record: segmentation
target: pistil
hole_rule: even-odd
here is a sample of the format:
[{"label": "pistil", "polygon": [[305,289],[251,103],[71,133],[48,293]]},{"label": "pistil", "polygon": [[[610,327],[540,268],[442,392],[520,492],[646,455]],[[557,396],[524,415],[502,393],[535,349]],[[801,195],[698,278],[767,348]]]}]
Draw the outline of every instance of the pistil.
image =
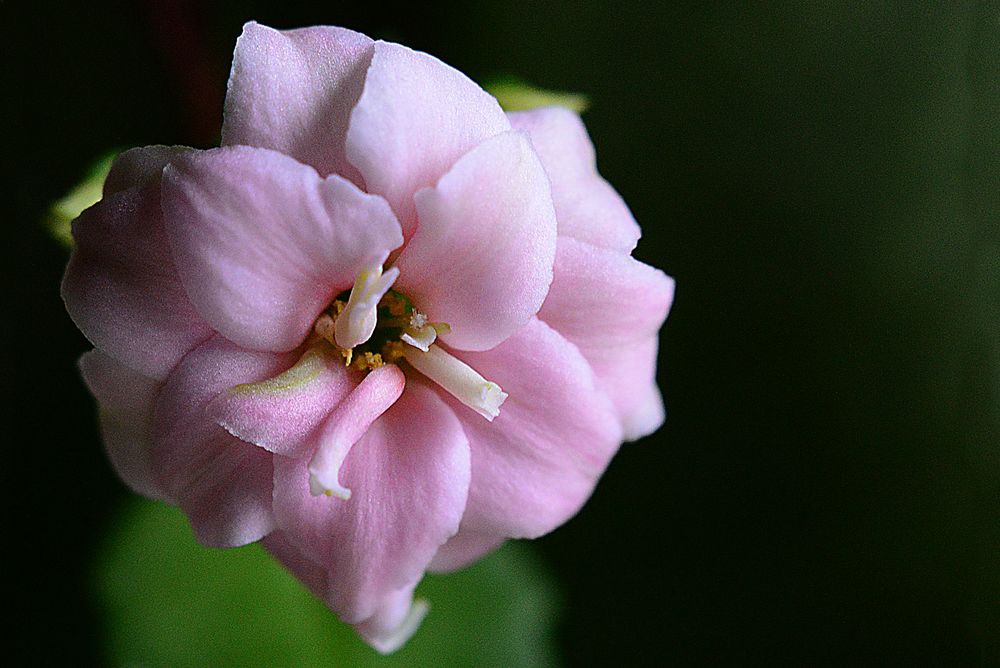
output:
[{"label": "pistil", "polygon": [[487,380],[472,368],[437,345],[431,345],[426,353],[410,345],[403,345],[403,354],[412,367],[434,381],[464,404],[492,422],[500,413],[500,408],[508,396],[496,383]]},{"label": "pistil", "polygon": [[400,373],[395,367],[381,367],[370,372],[358,386],[346,397],[328,417],[321,428],[319,436],[319,445],[309,464],[309,479],[310,491],[313,496],[327,495],[346,500],[351,498],[351,491],[339,482],[339,471],[351,448],[366,433],[373,422],[387,410],[399,397],[403,388],[403,383],[382,382],[381,374]]},{"label": "pistil", "polygon": [[382,265],[387,257],[381,257],[379,261],[366,266],[360,273],[351,291],[347,304],[342,313],[338,314],[334,323],[334,336],[336,345],[345,350],[349,350],[369,340],[374,332],[377,322],[377,308],[380,301],[389,290],[399,274],[398,268],[393,267],[383,273]]}]

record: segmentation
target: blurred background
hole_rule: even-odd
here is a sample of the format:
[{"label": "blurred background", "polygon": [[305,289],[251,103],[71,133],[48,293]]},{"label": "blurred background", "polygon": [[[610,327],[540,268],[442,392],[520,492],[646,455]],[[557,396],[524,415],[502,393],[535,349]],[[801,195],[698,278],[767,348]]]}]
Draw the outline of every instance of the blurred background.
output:
[{"label": "blurred background", "polygon": [[[174,616],[198,615],[199,580],[163,557],[190,536],[175,517],[145,517],[105,463],[92,402],[77,375],[74,360],[88,347],[63,310],[57,291],[66,254],[42,225],[50,205],[80,180],[93,160],[110,150],[155,143],[216,144],[231,51],[246,19],[281,28],[334,23],[425,50],[481,81],[498,74],[516,75],[542,87],[586,93],[592,104],[585,114],[603,175],[622,193],[645,231],[635,255],[677,278],[677,299],[662,336],[659,377],[668,405],[668,423],[654,436],[624,447],[584,511],[557,532],[510,554],[541,589],[505,612],[521,626],[501,626],[525,652],[520,659],[402,657],[403,665],[794,664],[898,663],[1000,665],[1000,16],[998,3],[631,2],[459,2],[386,4],[247,0],[41,3],[7,0],[0,3],[3,108],[4,383],[9,414],[3,470],[5,607],[16,618],[3,645],[11,665],[98,665],[133,660],[135,665],[158,665],[119,649],[138,633],[184,638],[176,629],[138,628],[116,595],[162,605],[148,586],[183,592]],[[266,591],[252,588],[245,604],[229,599],[228,624],[289,647],[288,665],[314,665],[288,641],[294,622],[273,623],[253,610]],[[484,589],[457,575],[467,603],[491,609],[501,592],[525,579],[516,569]],[[243,553],[233,569],[267,568],[259,553]],[[183,547],[194,561],[219,554]],[[332,649],[331,665],[353,665]],[[189,633],[205,635],[198,618]]]}]

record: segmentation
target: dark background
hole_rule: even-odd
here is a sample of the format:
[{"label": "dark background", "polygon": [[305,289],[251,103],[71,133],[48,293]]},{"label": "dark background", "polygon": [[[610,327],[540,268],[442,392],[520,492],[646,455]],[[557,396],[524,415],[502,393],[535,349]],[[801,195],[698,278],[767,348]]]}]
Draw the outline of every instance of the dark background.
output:
[{"label": "dark background", "polygon": [[3,362],[5,420],[3,573],[11,665],[84,665],[99,660],[98,621],[89,593],[92,551],[126,493],[110,472],[97,439],[93,407],[73,364],[87,345],[63,311],[57,290],[66,255],[39,224],[47,206],[78,180],[89,161],[111,148],[154,143],[214,144],[233,42],[248,18],[278,27],[336,23],[433,53],[479,81],[498,73],[515,74],[542,86],[588,93],[593,107],[585,114],[604,174],[628,200],[645,233],[635,254],[677,278],[677,301],[662,335],[660,380],[668,402],[668,423],[657,435],[623,449],[590,503],[568,526],[537,542],[565,589],[560,644],[567,664],[840,664],[862,662],[1000,665],[1000,337],[1000,9],[996,3],[499,2],[410,3],[390,11],[385,4],[240,1],[53,4],[0,1],[3,142]]}]

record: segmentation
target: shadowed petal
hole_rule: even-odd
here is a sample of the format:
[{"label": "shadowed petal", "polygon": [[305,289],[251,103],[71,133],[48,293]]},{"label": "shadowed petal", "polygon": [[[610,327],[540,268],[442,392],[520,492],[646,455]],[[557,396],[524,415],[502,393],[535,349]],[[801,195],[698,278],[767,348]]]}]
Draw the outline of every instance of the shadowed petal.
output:
[{"label": "shadowed petal", "polygon": [[360,95],[372,53],[372,40],[366,36],[344,28],[324,26],[280,31],[249,21],[237,42],[226,100],[221,145],[243,145],[273,149],[314,167],[323,177],[334,172],[361,185],[357,170],[345,160],[344,145],[350,112]]},{"label": "shadowed petal", "polygon": [[341,470],[341,481],[354,492],[349,501],[323,496],[310,496],[308,460],[275,457],[275,511],[278,525],[306,557],[329,568],[327,603],[346,623],[360,623],[376,614],[388,595],[416,583],[441,545],[457,531],[465,504],[469,478],[469,449],[455,414],[432,392],[416,382],[408,382],[405,392],[352,449]]},{"label": "shadowed petal", "polygon": [[505,541],[505,537],[473,532],[466,530],[461,530],[441,547],[428,567],[429,572],[445,573],[461,569],[475,562],[499,548]]},{"label": "shadowed petal", "polygon": [[175,157],[196,150],[185,146],[154,145],[125,150],[116,156],[103,185],[103,196],[107,197],[115,193],[135,187],[139,187],[159,182],[164,167]]},{"label": "shadowed petal", "polygon": [[594,149],[579,115],[563,107],[546,107],[534,110],[507,114],[512,127],[529,133],[532,144],[539,156],[551,182],[553,200],[559,224],[559,234],[576,238],[596,245],[629,252],[635,247],[642,232],[620,195],[597,173]]},{"label": "shadowed petal", "polygon": [[[160,203],[159,175],[154,176],[138,166],[133,177],[150,180],[146,185],[115,192],[84,212],[73,224],[74,248],[62,284],[62,296],[69,314],[86,337],[99,349],[144,375],[157,379],[164,378],[184,354],[211,335],[211,330],[192,305],[179,277],[163,227]],[[148,157],[157,164],[159,153],[140,150],[129,154],[137,163]],[[120,160],[111,172],[124,179],[123,168]]]},{"label": "shadowed petal", "polygon": [[263,546],[286,568],[296,577],[316,596],[322,600],[326,600],[328,577],[326,569],[316,562],[304,556],[303,552],[290,540],[283,530],[275,530],[262,539]]},{"label": "shadowed petal", "polygon": [[451,330],[439,338],[456,349],[489,350],[527,322],[538,310],[547,294],[555,251],[556,225],[546,177],[537,158],[523,134],[510,132],[492,138],[463,156],[435,187],[420,191],[416,197],[421,225],[397,260],[400,276],[396,283],[432,321],[449,323]]},{"label": "shadowed petal", "polygon": [[176,159],[164,172],[163,205],[166,228],[182,278],[193,303],[215,329],[240,346],[261,350],[286,351],[300,345],[319,313],[337,293],[350,287],[359,271],[375,257],[383,257],[403,242],[399,226],[383,199],[364,193],[338,175],[321,179],[313,169],[275,151],[238,146],[203,151]]},{"label": "shadowed petal", "polygon": [[104,444],[113,468],[131,489],[151,499],[169,500],[153,472],[151,460],[150,423],[154,402],[160,382],[139,374],[98,350],[91,350],[80,357],[79,366],[85,383],[99,404],[100,425]]},{"label": "shadowed petal", "polygon": [[363,174],[368,191],[385,197],[396,213],[408,238],[416,227],[416,219],[413,196],[420,188],[431,186],[465,153],[486,139],[511,128],[495,99],[461,73],[431,56],[399,45],[378,41],[375,45],[363,92],[351,116],[346,142],[348,160]]},{"label": "shadowed petal", "polygon": [[621,427],[608,397],[596,387],[592,371],[577,349],[544,323],[535,319],[502,344],[487,352],[462,352],[461,358],[510,394],[497,418],[491,423],[457,403],[453,406],[468,437],[472,454],[472,479],[466,513],[462,523],[462,530],[516,538],[534,538],[550,531],[574,515],[590,495],[597,480],[622,441]]},{"label": "shadowed petal", "polygon": [[274,528],[271,506],[273,477],[272,454],[232,436],[210,418],[205,409],[207,404],[222,391],[239,383],[255,382],[275,375],[291,365],[295,356],[242,350],[220,336],[216,336],[186,356],[164,385],[154,411],[152,462],[160,482],[190,518],[198,540],[208,546],[227,547],[257,541]]}]

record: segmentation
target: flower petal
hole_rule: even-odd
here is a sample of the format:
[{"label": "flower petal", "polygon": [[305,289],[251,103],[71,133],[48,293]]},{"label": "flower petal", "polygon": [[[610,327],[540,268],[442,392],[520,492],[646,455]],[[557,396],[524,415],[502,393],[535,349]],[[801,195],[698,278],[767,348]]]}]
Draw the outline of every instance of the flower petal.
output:
[{"label": "flower petal", "polygon": [[374,53],[361,96],[351,115],[346,141],[347,158],[363,175],[368,192],[379,194],[387,199],[401,222],[407,239],[417,225],[412,195],[420,188],[433,185],[464,154],[487,138],[509,130],[510,125],[495,99],[461,73],[431,56],[396,44],[379,41],[374,44]]},{"label": "flower petal", "polygon": [[216,336],[187,355],[164,384],[154,411],[152,463],[161,483],[189,517],[199,541],[209,546],[226,547],[244,544],[260,539],[275,527],[271,507],[273,478],[272,455],[229,434],[206,414],[206,405],[222,391],[239,383],[259,381],[279,373],[294,361],[294,356],[242,350],[220,336]]},{"label": "flower petal", "polygon": [[159,182],[164,168],[173,159],[181,155],[196,150],[185,146],[152,145],[125,150],[116,156],[103,185],[103,196],[107,197],[118,192]]},{"label": "flower petal", "polygon": [[539,312],[539,317],[575,344],[591,348],[606,347],[611,354],[620,346],[647,338],[658,331],[666,317],[673,299],[674,280],[661,271],[638,261],[624,253],[603,248],[561,236],[557,245],[553,280],[546,299]]},{"label": "flower petal", "polygon": [[529,111],[509,113],[508,117],[513,128],[528,132],[551,182],[553,200],[559,224],[559,234],[576,238],[600,246],[629,252],[634,249],[642,232],[622,198],[597,172],[594,148],[579,115],[563,107],[547,107]]},{"label": "flower petal", "polygon": [[641,341],[633,342],[620,348],[611,349],[601,346],[594,347],[580,346],[580,351],[589,361],[597,379],[598,385],[612,399],[623,426],[625,440],[633,441],[653,433],[664,423],[665,415],[662,396],[656,382],[658,339],[654,333]]},{"label": "flower petal", "polygon": [[318,445],[309,463],[310,489],[313,495],[332,495],[345,500],[349,499],[352,492],[340,484],[339,474],[346,458],[351,450],[369,430],[373,422],[383,415],[399,398],[405,386],[405,376],[396,364],[389,364],[373,369],[345,400],[335,409],[317,434]]},{"label": "flower petal", "polygon": [[360,381],[361,374],[350,370],[344,366],[342,357],[331,348],[326,352],[320,347],[308,349],[294,366],[280,374],[257,383],[245,383],[231,387],[219,394],[206,408],[208,416],[235,436],[277,454],[288,456],[304,456],[312,443],[309,438],[313,431],[354,388]]},{"label": "flower petal", "polygon": [[360,96],[372,52],[372,40],[366,36],[344,28],[324,26],[281,31],[249,21],[237,41],[226,101],[221,145],[243,145],[273,149],[314,167],[323,176],[336,173],[360,184],[359,173],[346,161],[344,146],[350,112]]},{"label": "flower petal", "polygon": [[429,610],[429,604],[423,599],[413,600],[415,584],[396,591],[386,596],[376,612],[368,619],[356,625],[356,630],[371,646],[384,655],[390,654],[401,648],[415,633]]},{"label": "flower petal", "polygon": [[626,440],[634,440],[653,432],[662,424],[664,417],[662,398],[656,384],[657,333],[668,314],[674,295],[674,280],[659,270],[644,264],[621,252],[598,247],[566,237],[560,237],[558,241],[553,282],[538,316],[575,344],[594,369],[599,385],[613,401],[624,426]]},{"label": "flower petal", "polygon": [[[142,374],[157,379],[164,378],[184,354],[211,335],[211,330],[192,305],[178,275],[163,227],[158,176],[150,177],[147,172],[140,178],[152,178],[146,185],[115,192],[84,212],[73,224],[74,248],[62,284],[62,296],[70,316],[88,339],[99,349]],[[130,154],[140,162],[149,153],[140,151]],[[117,163],[112,172],[124,178],[124,168]]]},{"label": "flower petal", "polygon": [[295,543],[289,539],[285,532],[279,529],[272,532],[262,539],[262,544],[274,557],[309,589],[318,598],[325,601],[328,585],[328,574],[326,569],[321,565],[305,556]]},{"label": "flower petal", "polygon": [[596,387],[591,368],[575,347],[544,323],[536,319],[491,351],[461,354],[462,359],[510,393],[498,417],[491,424],[455,402],[454,408],[468,437],[472,454],[472,477],[467,508],[461,527],[466,531],[516,538],[535,538],[550,531],[574,515],[590,495],[597,480],[622,441],[621,428],[609,398]]},{"label": "flower petal", "polygon": [[499,548],[505,541],[505,537],[461,530],[440,548],[428,568],[429,572],[444,573],[455,571],[467,566]]},{"label": "flower petal", "polygon": [[80,357],[79,366],[85,383],[99,404],[100,425],[104,444],[113,468],[131,489],[151,499],[169,500],[154,474],[151,461],[149,425],[154,402],[160,383],[136,372],[98,350],[91,350]]},{"label": "flower petal", "polygon": [[331,569],[326,603],[347,623],[359,623],[373,616],[392,594],[417,582],[440,546],[457,531],[466,500],[469,480],[469,453],[467,441],[454,414],[435,394],[417,382],[409,382],[401,398],[373,425],[365,437],[353,447],[341,471],[341,481],[354,492],[349,500],[310,495],[308,459],[275,458],[275,511],[279,526],[306,557]]},{"label": "flower petal", "polygon": [[319,313],[337,293],[351,286],[355,277],[372,257],[382,257],[402,243],[401,229],[383,199],[365,194],[347,180],[334,175],[322,180],[313,169],[275,151],[236,146],[189,154],[174,161],[164,172],[163,207],[166,227],[180,273],[193,303],[217,331],[243,347],[284,352],[300,345]]},{"label": "flower petal", "polygon": [[434,188],[424,189],[415,195],[421,224],[396,261],[401,274],[396,284],[431,321],[449,323],[451,330],[439,337],[451,347],[467,350],[486,350],[500,343],[536,313],[545,298],[552,278],[552,265],[555,252],[556,223],[545,175],[524,134],[509,132],[486,141],[461,158]]}]

